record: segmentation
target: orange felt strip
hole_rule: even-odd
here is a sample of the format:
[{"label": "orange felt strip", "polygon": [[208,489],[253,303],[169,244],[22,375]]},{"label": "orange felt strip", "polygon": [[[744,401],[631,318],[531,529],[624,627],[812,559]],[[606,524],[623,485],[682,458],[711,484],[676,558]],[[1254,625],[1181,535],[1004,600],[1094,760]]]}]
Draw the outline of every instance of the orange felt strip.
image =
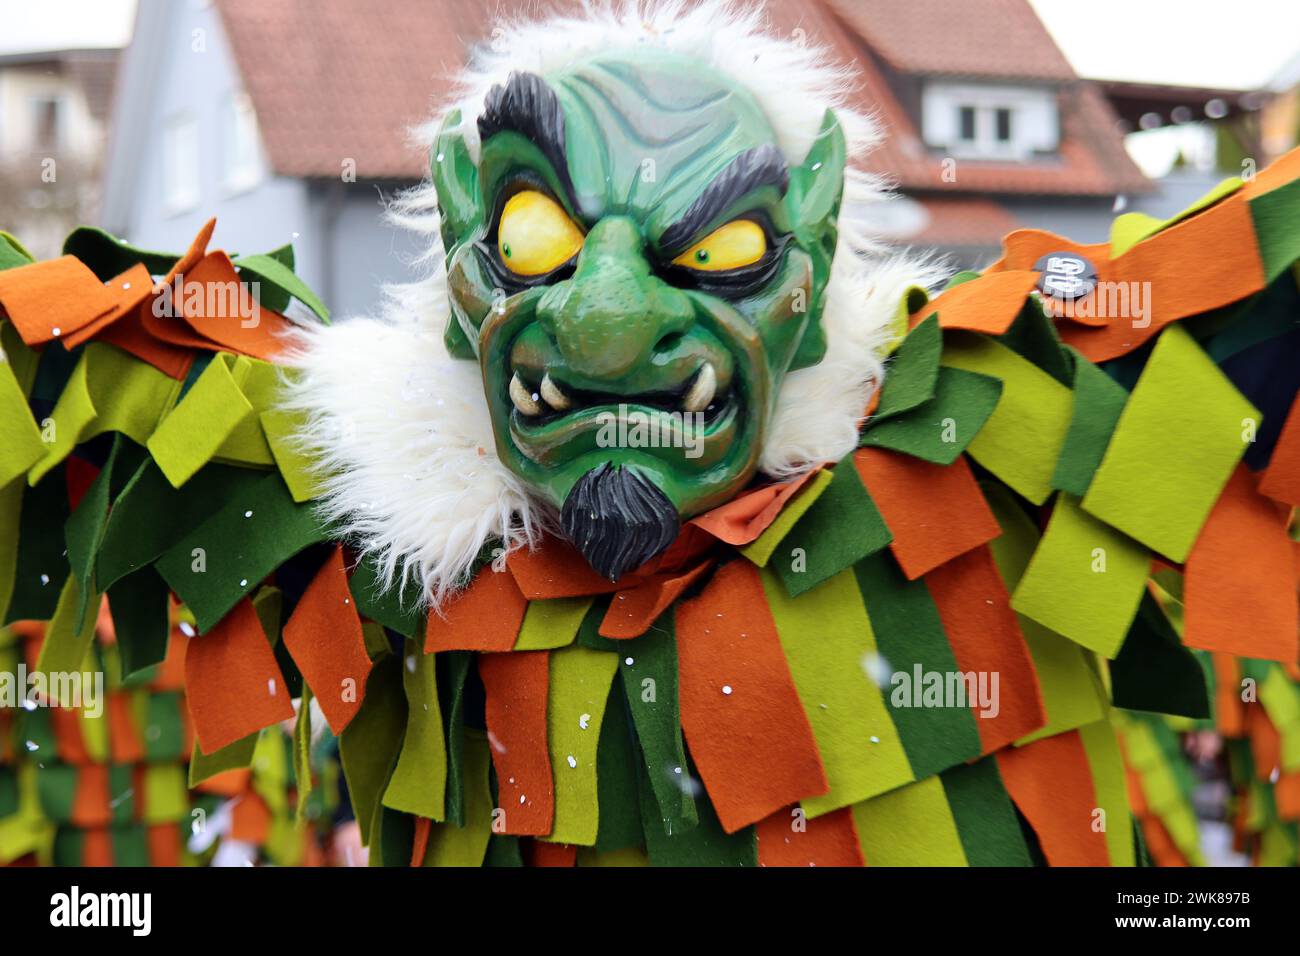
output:
[{"label": "orange felt strip", "polygon": [[1223,736],[1231,738],[1243,738],[1246,734],[1246,722],[1245,703],[1241,698],[1240,674],[1236,659],[1228,654],[1214,653],[1211,658],[1215,681],[1215,713],[1217,729]]},{"label": "orange felt strip", "polygon": [[152,334],[144,325],[143,316],[150,313],[146,306],[130,313],[100,332],[98,340],[116,346],[155,367],[173,379],[184,381],[196,353],[192,349],[179,347],[161,340]]},{"label": "orange felt strip", "polygon": [[74,332],[113,309],[118,299],[92,271],[74,256],[65,255],[55,259],[34,263],[0,272],[0,303],[24,342],[29,346],[41,344]]},{"label": "orange felt strip", "polygon": [[251,781],[251,770],[247,768],[235,768],[217,774],[199,783],[194,789],[200,792],[208,793],[230,798],[238,797],[247,789]]},{"label": "orange felt strip", "polygon": [[1258,172],[1253,180],[1246,182],[1240,192],[1248,201],[1286,184],[1300,177],[1300,147],[1292,149]]},{"label": "orange felt strip", "polygon": [[700,595],[678,605],[676,612],[681,723],[693,757],[724,830],[730,834],[806,797],[825,794],[830,789],[807,718],[798,697],[756,567],[746,561],[736,560],[720,568]]},{"label": "orange felt strip", "polygon": [[110,751],[113,762],[117,764],[129,764],[144,760],[144,750],[143,741],[132,713],[131,692],[112,692],[107,695]]},{"label": "orange felt strip", "polygon": [[789,481],[768,485],[754,491],[741,495],[727,503],[693,518],[689,523],[708,532],[714,537],[733,546],[742,546],[753,542],[770,526],[793,496],[820,470],[820,466]]},{"label": "orange felt strip", "polygon": [[1189,864],[1158,817],[1147,817],[1142,823],[1143,832],[1152,861],[1157,867],[1184,867]]},{"label": "orange felt strip", "polygon": [[992,540],[1000,535],[1001,529],[981,493],[964,456],[947,467],[885,449],[863,448],[854,453],[853,460],[857,471],[893,536],[890,547],[907,577],[914,580],[955,557]]},{"label": "orange felt strip", "polygon": [[162,285],[170,285],[177,274],[187,273],[206,255],[207,247],[215,229],[216,221],[215,217],[209,219],[199,231],[184,255],[181,256],[164,277]]},{"label": "orange felt strip", "polygon": [[630,639],[645,633],[654,622],[687,588],[712,566],[713,561],[705,561],[684,574],[672,576],[657,576],[635,587],[615,594],[599,628],[599,635],[613,639]]},{"label": "orange felt strip", "polygon": [[1000,706],[997,716],[975,718],[983,753],[990,753],[1045,725],[1047,718],[1031,657],[1010,604],[1009,596],[987,544],[965,553],[930,572],[925,579],[959,669],[963,672],[999,672]]},{"label": "orange felt strip", "polygon": [[478,665],[486,696],[485,714],[492,758],[496,771],[499,791],[498,804],[503,810],[506,834],[543,836],[550,833],[554,822],[554,786],[548,747],[547,714],[549,679],[549,651],[529,651],[478,655]]},{"label": "orange felt strip", "polygon": [[79,768],[77,774],[77,785],[69,820],[73,825],[84,828],[106,826],[111,822],[112,814],[110,803],[109,767],[104,764],[88,764]]},{"label": "orange felt strip", "polygon": [[[1078,731],[1072,731],[1044,738],[1021,747],[1000,749],[995,755],[1007,791],[1036,834],[1048,863],[1053,866],[1108,866],[1110,861],[1104,833],[1093,829],[1093,812],[1097,805],[1094,786],[1085,750]],[[1122,825],[1122,821],[1108,821],[1113,825]]]},{"label": "orange felt strip", "polygon": [[147,839],[150,865],[156,867],[176,867],[181,865],[181,850],[180,829],[174,824],[159,824],[148,827]]},{"label": "orange felt strip", "polygon": [[82,865],[88,867],[110,867],[114,865],[110,832],[105,828],[96,828],[84,832],[82,849],[83,853]]},{"label": "orange felt strip", "polygon": [[427,850],[429,837],[431,832],[432,820],[426,817],[416,816],[414,823],[414,832],[412,850],[409,866],[414,867],[421,867]]},{"label": "orange felt strip", "polygon": [[[1126,785],[1131,809],[1135,817],[1142,818],[1148,814],[1149,810],[1141,784],[1141,778],[1128,764],[1126,759],[1125,769]],[[1121,739],[1121,750],[1123,742]]]},{"label": "orange felt strip", "polygon": [[1300,771],[1281,774],[1274,788],[1274,797],[1279,817],[1284,820],[1300,820]]},{"label": "orange felt strip", "polygon": [[845,807],[811,820],[799,820],[800,830],[795,829],[794,807],[786,807],[759,822],[756,827],[759,866],[768,867],[861,867],[866,865],[853,821],[851,808]]},{"label": "orange felt strip", "polygon": [[341,545],[321,567],[303,595],[283,629],[284,644],[312,691],[334,734],[340,734],[361,707],[371,662],[366,650],[361,623],[349,587]]},{"label": "orange felt strip", "polygon": [[594,571],[584,557],[568,542],[547,536],[534,551],[523,548],[511,552],[507,559],[507,565],[519,589],[528,600],[540,600],[567,597],[586,596],[609,593],[633,583],[626,580],[611,582]]},{"label": "orange felt strip", "polygon": [[576,867],[577,845],[551,843],[535,840],[526,840],[523,845],[526,865],[530,867]]},{"label": "orange felt strip", "polygon": [[1295,506],[1300,504],[1300,395],[1292,404],[1274,449],[1268,466],[1263,472],[1259,487],[1261,493],[1276,500]]},{"label": "orange felt strip", "polygon": [[1082,256],[1099,268],[1109,257],[1110,246],[1108,242],[1089,244],[1077,243],[1045,230],[1035,229],[1020,229],[1007,234],[1003,239],[1003,256],[985,270],[985,274],[1013,270],[1032,270],[1037,261],[1046,254],[1057,252],[1067,252]]},{"label": "orange felt strip", "polygon": [[94,337],[101,331],[141,305],[144,300],[151,296],[153,280],[147,268],[140,262],[108,281],[107,287],[116,299],[114,307],[106,313],[71,334],[62,337],[66,348],[74,348]]},{"label": "orange felt strip", "polygon": [[1184,643],[1194,648],[1281,661],[1294,661],[1297,657],[1297,637],[1300,620],[1291,543],[1286,531],[1286,516],[1276,503],[1258,493],[1255,478],[1244,465],[1239,465],[1218,499],[1188,557],[1185,568],[1185,620]]},{"label": "orange felt strip", "polygon": [[432,610],[427,618],[425,648],[426,653],[454,650],[511,651],[518,635],[528,603],[509,573],[494,571],[490,564],[483,568],[465,589],[443,606],[441,615]]},{"label": "orange felt strip", "polygon": [[[242,283],[228,255],[220,250],[205,255],[185,276],[183,291],[177,312],[195,332],[224,349],[272,362],[286,348],[282,335],[292,329],[291,323],[281,315],[257,303],[250,288]],[[192,288],[197,283],[205,293],[197,296]]]},{"label": "orange felt strip", "polygon": [[186,655],[186,695],[202,753],[210,754],[263,728],[294,716],[283,677],[251,601],[245,597],[208,633],[191,638]]},{"label": "orange felt strip", "polygon": [[68,764],[81,764],[88,763],[90,759],[85,748],[80,726],[80,719],[77,710],[63,707],[55,707],[50,710],[52,727],[56,740],[58,755],[61,761]]},{"label": "orange felt strip", "polygon": [[946,290],[911,315],[909,324],[913,327],[937,311],[942,328],[964,329],[996,335],[1002,335],[1012,324],[1038,281],[1038,273],[1025,269],[991,272]]},{"label": "orange felt strip", "polygon": [[185,658],[189,643],[177,627],[172,627],[164,660],[159,666],[154,679],[149,685],[150,689],[157,691],[183,690],[185,686]]},{"label": "orange felt strip", "polygon": [[1282,763],[1281,737],[1261,705],[1257,704],[1247,710],[1247,722],[1250,747],[1257,780],[1269,781],[1275,771],[1279,771]]},{"label": "orange felt strip", "polygon": [[1101,362],[1123,355],[1143,344],[1172,322],[1234,302],[1262,289],[1265,277],[1255,240],[1253,220],[1246,199],[1237,193],[1201,213],[1168,228],[1139,243],[1118,258],[1105,264],[1096,261],[1100,279],[1144,289],[1143,300],[1150,310],[1146,327],[1138,327],[1134,316],[1115,317],[1103,327],[1089,327],[1066,321],[1059,326],[1063,342],[1078,349],[1090,361]]},{"label": "orange felt strip", "polygon": [[270,809],[264,799],[253,790],[250,789],[232,804],[230,838],[236,840],[244,841],[260,846],[265,842],[269,832],[272,817]]}]

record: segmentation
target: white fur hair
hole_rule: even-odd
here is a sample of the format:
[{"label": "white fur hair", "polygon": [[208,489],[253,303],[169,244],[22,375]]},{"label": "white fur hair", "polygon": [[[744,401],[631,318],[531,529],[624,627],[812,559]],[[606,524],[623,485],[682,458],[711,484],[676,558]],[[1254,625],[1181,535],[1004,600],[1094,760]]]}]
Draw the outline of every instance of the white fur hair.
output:
[{"label": "white fur hair", "polygon": [[[426,246],[414,264],[426,273],[419,281],[388,287],[379,317],[353,319],[301,333],[294,362],[301,372],[287,402],[308,417],[301,444],[319,463],[325,517],[338,523],[361,552],[376,554],[385,584],[405,583],[436,609],[464,577],[486,542],[499,537],[503,553],[535,542],[555,517],[498,459],[477,365],[448,357],[442,339],[449,312],[435,192],[429,181],[403,194],[390,208],[390,220],[419,234]],[[467,146],[477,155],[477,121],[487,91],[514,70],[544,74],[593,53],[647,45],[696,57],[751,92],[772,124],[781,149],[792,164],[801,163],[818,134],[824,110],[834,108],[854,159],[874,147],[880,136],[874,120],[846,106],[853,72],[832,62],[825,50],[770,35],[762,7],[723,0],[587,0],[582,15],[501,22],[462,76],[452,102],[414,135],[427,152],[446,112],[459,107]],[[760,470],[776,478],[792,476],[851,452],[871,391],[881,382],[890,321],[908,285],[932,285],[939,276],[933,265],[888,252],[869,237],[872,207],[887,195],[879,180],[850,168],[839,220],[839,238],[822,320],[829,348],[822,363],[787,375],[761,452]]]}]

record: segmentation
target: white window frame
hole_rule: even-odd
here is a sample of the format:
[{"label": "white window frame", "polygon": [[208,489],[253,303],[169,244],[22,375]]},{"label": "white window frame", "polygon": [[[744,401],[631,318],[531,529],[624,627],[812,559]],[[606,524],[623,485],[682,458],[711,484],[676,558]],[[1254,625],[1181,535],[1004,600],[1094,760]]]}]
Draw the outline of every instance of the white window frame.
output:
[{"label": "white window frame", "polygon": [[[944,150],[958,158],[1020,160],[1030,159],[1035,153],[1051,153],[1059,148],[1059,112],[1055,91],[1049,88],[1019,87],[989,84],[934,82],[927,85],[922,94],[922,134],[927,145]],[[961,117],[963,108],[974,111],[975,135],[973,139],[963,139],[961,133]],[[997,139],[997,110],[1007,110],[1010,118],[1010,139]]]},{"label": "white window frame", "polygon": [[223,185],[229,195],[248,191],[260,184],[264,177],[264,165],[256,116],[251,99],[245,92],[236,92],[227,97],[223,107]]},{"label": "white window frame", "polygon": [[166,214],[174,216],[193,210],[199,206],[201,199],[201,159],[198,120],[192,113],[178,113],[169,118],[164,125],[162,135],[163,206]]}]

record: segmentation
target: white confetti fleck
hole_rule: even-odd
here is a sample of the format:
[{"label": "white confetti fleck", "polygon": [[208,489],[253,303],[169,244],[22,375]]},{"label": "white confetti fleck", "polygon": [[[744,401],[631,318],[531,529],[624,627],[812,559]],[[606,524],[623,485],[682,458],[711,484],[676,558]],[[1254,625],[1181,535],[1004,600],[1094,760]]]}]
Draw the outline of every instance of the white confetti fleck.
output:
[{"label": "white confetti fleck", "polygon": [[723,695],[731,695],[734,689],[729,685],[723,685],[722,690]]},{"label": "white confetti fleck", "polygon": [[179,625],[180,631],[187,637],[194,637],[196,633],[194,627],[187,622],[182,621]]},{"label": "white confetti fleck", "polygon": [[588,725],[591,718],[591,714],[585,713],[579,717],[579,727],[584,730],[588,729]]},{"label": "white confetti fleck", "polygon": [[253,510],[247,510],[244,514],[245,519],[246,518],[251,518],[253,514]]},{"label": "white confetti fleck", "polygon": [[873,735],[868,739],[874,744],[880,743],[880,737]]},{"label": "white confetti fleck", "polygon": [[577,759],[572,755],[567,756],[567,762],[571,768],[577,768]]},{"label": "white confetti fleck", "polygon": [[632,666],[634,662],[633,658],[629,656],[625,660],[625,664],[628,666]]},{"label": "white confetti fleck", "polygon": [[248,583],[247,579],[241,579],[240,582],[240,587],[246,587]]}]

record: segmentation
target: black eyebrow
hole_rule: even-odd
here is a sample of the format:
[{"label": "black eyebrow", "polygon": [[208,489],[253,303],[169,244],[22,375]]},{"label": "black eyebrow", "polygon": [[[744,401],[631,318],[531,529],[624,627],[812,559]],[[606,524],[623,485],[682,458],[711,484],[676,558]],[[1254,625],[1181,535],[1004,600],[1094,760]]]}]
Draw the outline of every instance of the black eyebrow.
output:
[{"label": "black eyebrow", "polygon": [[485,97],[484,110],[477,120],[480,141],[485,141],[494,134],[507,131],[516,132],[535,144],[550,163],[572,202],[574,198],[574,191],[567,164],[565,145],[565,124],[563,112],[556,94],[539,75],[516,71],[509,74],[506,84],[494,84]]},{"label": "black eyebrow", "polygon": [[783,195],[788,188],[789,176],[787,164],[775,145],[767,144],[746,150],[735,157],[705,188],[680,219],[664,230],[658,242],[664,256],[671,257],[686,249],[696,234],[737,201],[755,189],[766,185],[777,186]]}]

